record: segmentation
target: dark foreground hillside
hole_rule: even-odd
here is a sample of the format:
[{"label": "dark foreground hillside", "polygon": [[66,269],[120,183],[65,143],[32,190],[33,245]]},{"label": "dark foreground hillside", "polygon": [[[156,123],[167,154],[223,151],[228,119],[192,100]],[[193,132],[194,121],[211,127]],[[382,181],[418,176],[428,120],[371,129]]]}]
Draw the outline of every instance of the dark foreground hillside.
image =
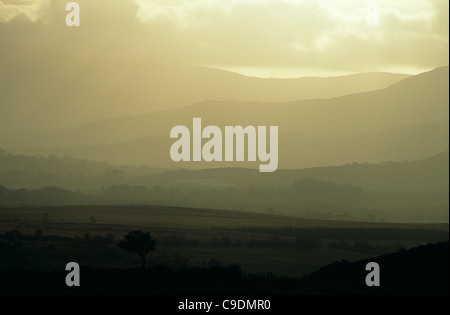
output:
[{"label": "dark foreground hillside", "polygon": [[[401,250],[395,253],[387,254],[371,259],[367,259],[352,263],[345,261],[337,262],[327,266],[303,278],[300,292],[311,294],[449,294],[449,243],[445,242],[416,247],[409,250]],[[377,262],[380,267],[380,287],[366,287],[365,282],[366,273],[365,267],[368,262]]]},{"label": "dark foreground hillside", "polygon": [[[189,268],[176,271],[164,266],[157,266],[145,269],[112,269],[81,266],[80,287],[65,287],[66,270],[50,271],[12,270],[0,272],[0,294],[178,294],[321,294],[449,294],[449,242],[422,246],[352,263],[341,261],[327,266],[301,279],[276,277],[270,274],[260,275],[244,275],[239,266],[199,268]],[[380,269],[381,287],[369,287],[365,285],[366,272],[365,267],[368,261],[378,262]]]}]

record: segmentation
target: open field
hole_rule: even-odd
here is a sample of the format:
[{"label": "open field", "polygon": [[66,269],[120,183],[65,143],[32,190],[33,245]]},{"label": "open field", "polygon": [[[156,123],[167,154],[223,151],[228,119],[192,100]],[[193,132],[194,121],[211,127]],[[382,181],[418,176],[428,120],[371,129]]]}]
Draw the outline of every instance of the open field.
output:
[{"label": "open field", "polygon": [[[409,224],[377,223],[348,221],[316,220],[272,214],[260,214],[235,211],[149,206],[67,206],[63,207],[24,207],[0,209],[0,234],[17,229],[23,235],[19,246],[12,251],[0,250],[0,269],[16,267],[44,269],[61,268],[69,261],[76,261],[82,264],[107,267],[133,267],[139,264],[138,258],[117,248],[114,244],[131,230],[148,232],[159,241],[149,261],[151,265],[162,264],[177,268],[185,266],[199,266],[239,264],[245,273],[271,273],[299,278],[335,261],[342,260],[354,261],[426,243],[448,240],[448,224]],[[43,234],[34,238],[37,229]]]}]

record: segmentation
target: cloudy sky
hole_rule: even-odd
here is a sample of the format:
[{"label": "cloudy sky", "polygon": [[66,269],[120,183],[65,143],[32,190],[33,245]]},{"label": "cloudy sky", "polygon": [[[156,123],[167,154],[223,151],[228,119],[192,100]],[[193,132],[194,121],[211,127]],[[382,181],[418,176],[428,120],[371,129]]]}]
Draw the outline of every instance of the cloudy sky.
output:
[{"label": "cloudy sky", "polygon": [[[34,60],[51,66],[53,62],[67,58],[144,58],[149,60],[211,66],[235,71],[250,75],[268,77],[288,77],[308,75],[329,75],[373,71],[416,73],[448,64],[449,48],[448,37],[449,21],[447,0],[379,0],[375,2],[360,0],[337,1],[333,0],[86,0],[77,1],[81,9],[81,27],[71,29],[65,25],[65,4],[69,1],[55,0],[0,0],[0,60],[0,66],[19,64],[25,60]],[[374,23],[377,10],[379,14],[379,26]]]}]

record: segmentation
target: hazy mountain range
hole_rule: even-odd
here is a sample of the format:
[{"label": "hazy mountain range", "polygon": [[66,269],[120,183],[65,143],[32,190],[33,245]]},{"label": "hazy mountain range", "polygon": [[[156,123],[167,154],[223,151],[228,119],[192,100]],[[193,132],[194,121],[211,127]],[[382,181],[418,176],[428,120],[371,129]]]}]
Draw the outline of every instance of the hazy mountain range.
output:
[{"label": "hazy mountain range", "polygon": [[[448,150],[449,80],[449,67],[442,67],[431,71],[403,79],[386,88],[323,99],[309,99],[289,102],[205,101],[180,108],[135,116],[127,116],[90,123],[36,137],[26,145],[15,151],[30,154],[68,154],[75,157],[118,163],[139,164],[168,167],[194,168],[232,166],[239,167],[256,167],[256,163],[173,163],[169,156],[169,148],[174,141],[168,137],[172,126],[185,125],[192,130],[192,117],[202,117],[202,127],[213,124],[221,127],[227,125],[279,125],[279,168],[299,168],[342,164],[355,162],[377,162],[391,160],[396,161],[422,159]],[[301,79],[307,85],[319,79],[324,92],[323,97],[338,94],[337,89],[343,91],[341,83],[331,84],[335,89],[326,89],[329,82],[349,82],[358,76],[318,79],[314,78]],[[263,80],[258,82],[273,82],[275,87],[284,80]],[[297,96],[307,98],[321,94],[313,94]],[[380,81],[387,83],[385,75],[376,74],[385,79]],[[302,81],[286,80],[289,84]],[[304,90],[300,83],[298,90]],[[290,99],[295,95],[286,94]],[[360,77],[376,75],[368,74]]]},{"label": "hazy mountain range", "polygon": [[[113,59],[107,57],[90,62],[85,62],[76,68],[62,58],[53,58],[53,67],[48,67],[43,64],[25,61],[17,66],[24,71],[0,71],[0,140],[11,145],[17,144],[19,137],[51,132],[89,122],[93,122],[111,118],[148,113],[157,110],[169,110],[208,100],[278,102],[316,98],[327,98],[384,88],[409,76],[402,74],[380,73],[367,73],[336,77],[307,77],[295,79],[267,79],[250,77],[227,71],[197,66],[149,62],[144,60]],[[122,117],[119,121],[135,120],[140,117]],[[145,132],[139,136],[148,136],[154,133]],[[118,138],[112,141],[120,141],[124,138]],[[119,130],[127,126],[120,125]]]}]

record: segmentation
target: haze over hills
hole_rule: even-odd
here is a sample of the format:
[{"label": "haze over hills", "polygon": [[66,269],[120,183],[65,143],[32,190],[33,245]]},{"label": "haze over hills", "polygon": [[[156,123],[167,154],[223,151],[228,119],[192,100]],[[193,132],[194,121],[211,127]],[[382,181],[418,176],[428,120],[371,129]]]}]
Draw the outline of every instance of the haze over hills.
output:
[{"label": "haze over hills", "polygon": [[46,186],[57,186],[67,189],[87,191],[98,190],[102,185],[119,184],[139,185],[144,187],[180,185],[230,187],[267,186],[289,186],[299,179],[312,179],[344,185],[354,185],[366,190],[429,191],[449,192],[449,152],[446,151],[424,159],[398,162],[368,163],[356,163],[341,165],[300,169],[281,169],[271,173],[262,174],[252,169],[242,168],[216,168],[197,170],[183,170],[153,169],[145,166],[135,167],[83,160],[67,157],[57,157],[27,156],[8,153],[0,149],[0,184],[13,189],[23,188],[34,189]]},{"label": "haze over hills", "polygon": [[[67,286],[79,280],[76,265],[69,280],[63,266],[74,260],[82,270],[84,293],[160,294],[283,294],[292,295],[316,293],[448,293],[448,275],[450,135],[449,98],[449,1],[353,1],[159,0],[0,0],[0,292],[24,294],[81,293]],[[367,261],[380,263],[382,292],[367,285]],[[208,311],[215,305],[179,301],[177,309],[201,308]],[[429,242],[447,242],[419,248]],[[249,298],[247,308],[256,306]]]},{"label": "haze over hills", "polygon": [[[168,167],[221,167],[216,165],[172,163],[169,156],[169,149],[174,140],[169,138],[170,129],[177,125],[185,125],[192,129],[192,117],[202,117],[202,127],[213,124],[221,127],[227,125],[279,125],[279,163],[281,168],[299,168],[342,164],[354,162],[376,162],[390,160],[420,159],[448,150],[448,127],[449,100],[448,83],[449,67],[440,68],[405,79],[385,89],[331,98],[279,103],[244,102],[230,101],[208,101],[168,111],[160,111],[138,116],[130,116],[81,125],[70,129],[35,138],[33,144],[20,152],[49,154],[47,153],[68,154],[76,157],[97,160],[105,160],[115,163],[142,164]],[[249,167],[241,163],[239,167]]]},{"label": "haze over hills", "polygon": [[239,210],[262,212],[278,212],[287,215],[354,220],[385,220],[395,222],[448,222],[449,186],[449,156],[448,151],[424,160],[371,164],[367,163],[293,170],[279,170],[273,173],[259,173],[251,169],[233,168],[163,171],[144,167],[140,168],[79,160],[67,157],[31,157],[9,154],[3,151],[0,155],[0,206],[90,204],[149,204],[218,209]]},{"label": "haze over hills", "polygon": [[[251,77],[216,69],[178,64],[158,63],[141,60],[103,58],[81,63],[76,67],[56,56],[53,61],[56,65],[47,68],[45,64],[25,62],[19,66],[28,69],[23,72],[0,72],[0,99],[2,105],[0,109],[0,140],[5,144],[16,144],[18,140],[12,141],[7,135],[16,134],[23,135],[49,132],[89,122],[127,115],[137,115],[159,110],[168,110],[207,100],[225,100],[275,102],[315,98],[326,98],[383,88],[409,76],[402,74],[380,73],[368,73],[326,78],[316,77],[307,77],[296,79],[267,79]],[[11,118],[20,117],[20,120]]]},{"label": "haze over hills", "polygon": [[447,151],[428,158],[414,161],[394,162],[387,162],[379,164],[357,163],[344,165],[298,169],[282,170],[262,176],[250,169],[233,169],[229,168],[211,169],[179,172],[177,175],[174,171],[172,178],[188,180],[214,179],[224,183],[236,185],[288,185],[299,179],[313,179],[341,184],[355,185],[367,190],[389,190],[412,191],[449,191],[449,152]]},{"label": "haze over hills", "polygon": [[[448,150],[449,138],[448,134],[449,122],[440,122],[387,129],[379,132],[352,135],[321,137],[313,137],[294,132],[283,132],[279,134],[279,169],[291,169],[345,164],[355,162],[369,162],[414,160],[426,158],[435,154]],[[42,148],[36,147],[18,151],[24,154],[56,154],[60,156],[68,155],[74,157],[96,161],[107,161],[114,164],[147,165],[169,168],[186,168],[190,169],[228,167],[236,167],[257,168],[260,163],[252,162],[197,162],[193,163],[185,162],[174,163],[170,158],[169,153],[173,140],[166,135],[156,135],[104,145]]]}]

